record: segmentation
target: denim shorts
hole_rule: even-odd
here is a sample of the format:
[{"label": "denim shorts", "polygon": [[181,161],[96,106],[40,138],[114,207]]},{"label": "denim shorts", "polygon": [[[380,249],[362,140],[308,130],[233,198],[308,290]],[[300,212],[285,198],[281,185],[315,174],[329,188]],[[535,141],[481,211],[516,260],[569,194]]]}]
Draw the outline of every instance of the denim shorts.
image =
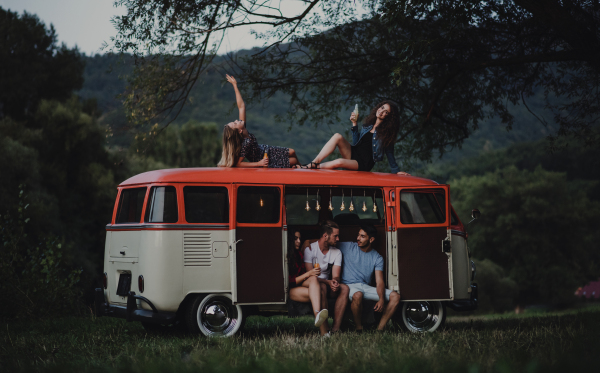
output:
[{"label": "denim shorts", "polygon": [[[356,283],[352,284],[346,284],[349,288],[349,298],[351,302],[354,294],[359,291],[363,293],[363,299],[366,299],[374,301],[379,301],[379,296],[375,287],[361,283]],[[391,294],[393,290],[385,289],[385,301],[389,301],[390,294]]]}]

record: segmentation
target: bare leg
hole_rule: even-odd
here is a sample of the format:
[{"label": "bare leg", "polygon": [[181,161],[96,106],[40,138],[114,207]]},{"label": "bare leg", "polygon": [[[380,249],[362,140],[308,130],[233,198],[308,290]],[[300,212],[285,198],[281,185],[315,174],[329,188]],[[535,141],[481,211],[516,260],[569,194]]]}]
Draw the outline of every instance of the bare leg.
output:
[{"label": "bare leg", "polygon": [[361,319],[362,315],[362,307],[363,293],[359,291],[357,291],[357,292],[353,294],[352,300],[351,307],[352,312],[354,321],[356,326],[356,330],[362,330],[363,328]]},{"label": "bare leg", "polygon": [[340,292],[337,299],[335,304],[334,319],[332,330],[334,332],[339,330],[347,306],[348,300],[349,290],[348,286],[344,284],[340,284]]},{"label": "bare leg", "polygon": [[323,163],[320,166],[321,169],[331,169],[342,168],[350,170],[358,170],[358,163],[356,160],[346,159],[341,158],[335,160]]},{"label": "bare leg", "polygon": [[343,159],[351,159],[351,144],[340,134],[336,132],[331,138],[324,146],[313,162],[317,163],[321,163],[326,157],[333,153],[336,147],[339,149]]},{"label": "bare leg", "polygon": [[[324,309],[328,308],[327,295],[327,284],[323,283],[319,283],[320,285],[321,297],[321,301],[322,309]],[[321,335],[323,335],[327,333],[329,329],[328,327],[328,323],[327,321],[321,325],[320,329]]]},{"label": "bare leg", "polygon": [[300,163],[297,157],[296,153],[294,149],[289,148],[289,159],[290,165],[295,165],[300,164]]},{"label": "bare leg", "polygon": [[383,330],[385,326],[390,319],[393,315],[397,308],[400,302],[400,295],[396,292],[392,292],[390,295],[390,300],[387,304],[379,324],[378,326],[378,330]]},{"label": "bare leg", "polygon": [[311,276],[301,284],[303,287],[307,287],[308,289],[310,301],[313,307],[313,311],[315,316],[320,311],[323,309],[322,305],[322,300],[320,284],[315,276]]}]

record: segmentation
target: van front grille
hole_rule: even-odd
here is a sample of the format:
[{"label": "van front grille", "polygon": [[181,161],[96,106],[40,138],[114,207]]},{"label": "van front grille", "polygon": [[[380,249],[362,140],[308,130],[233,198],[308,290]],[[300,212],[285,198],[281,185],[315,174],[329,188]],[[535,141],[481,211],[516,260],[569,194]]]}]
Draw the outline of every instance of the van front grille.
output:
[{"label": "van front grille", "polygon": [[212,240],[211,233],[207,232],[184,233],[183,245],[184,251],[184,266],[210,266],[212,258]]}]

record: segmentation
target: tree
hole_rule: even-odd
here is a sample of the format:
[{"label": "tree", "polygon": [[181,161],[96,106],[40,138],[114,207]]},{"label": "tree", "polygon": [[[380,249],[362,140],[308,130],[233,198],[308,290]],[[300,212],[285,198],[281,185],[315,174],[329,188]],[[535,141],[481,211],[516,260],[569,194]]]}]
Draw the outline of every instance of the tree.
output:
[{"label": "tree", "polygon": [[[403,111],[403,125],[398,140],[397,152],[402,158],[430,160],[435,151],[442,153],[453,147],[460,146],[481,121],[493,116],[501,119],[510,130],[513,120],[506,103],[527,105],[527,99],[535,94],[543,94],[547,106],[560,126],[559,135],[575,134],[589,145],[600,143],[596,124],[600,118],[600,66],[599,1],[578,0],[570,1],[503,0],[421,1],[394,0],[334,1],[330,2],[308,1],[303,12],[293,17],[269,17],[266,5],[252,1],[194,1],[123,1],[128,5],[129,15],[118,20],[120,31],[116,46],[121,51],[133,50],[141,53],[143,44],[156,48],[142,51],[161,52],[145,57],[153,62],[139,65],[127,99],[133,117],[143,122],[165,113],[176,113],[184,103],[190,88],[211,61],[209,33],[237,27],[239,23],[253,23],[255,14],[260,14],[258,23],[271,23],[276,31],[267,35],[276,41],[241,61],[231,58],[229,68],[238,68],[238,74],[253,84],[253,98],[260,101],[280,91],[290,95],[290,117],[298,123],[335,121],[340,110],[358,101],[366,108],[383,99],[391,99],[399,103]],[[368,15],[359,20],[354,10],[362,3],[369,9]],[[540,120],[546,121],[541,115],[534,113]]]},{"label": "tree", "polygon": [[481,219],[469,227],[469,246],[475,259],[489,259],[504,269],[511,279],[518,283],[519,291],[517,301],[524,303],[546,302],[559,303],[569,300],[577,286],[598,276],[600,260],[597,245],[600,235],[596,228],[600,213],[600,201],[591,201],[587,196],[588,190],[598,182],[568,181],[564,173],[550,172],[538,167],[534,171],[518,170],[514,165],[481,175],[452,180],[452,203],[460,217],[467,217],[471,209],[477,207],[481,212]]},{"label": "tree", "polygon": [[31,114],[35,111],[40,100],[45,99],[65,100],[70,97],[73,90],[81,88],[83,81],[82,76],[84,64],[80,54],[76,48],[68,49],[64,44],[57,46],[56,35],[53,25],[48,29],[36,16],[25,12],[20,16],[16,13],[0,8],[0,118],[8,116],[18,120],[23,119],[26,114]]},{"label": "tree", "polygon": [[222,145],[220,135],[214,123],[203,123],[190,121],[180,126],[170,126],[159,132],[157,125],[148,133],[139,133],[130,148],[130,158],[134,159],[141,154],[149,159],[135,159],[128,167],[141,173],[150,170],[171,167],[215,167],[221,156]]},{"label": "tree", "polygon": [[303,1],[299,10],[288,12],[256,0],[117,0],[114,4],[127,7],[127,15],[113,18],[119,33],[113,40],[115,50],[125,53],[132,53],[135,59],[134,75],[129,79],[129,88],[124,96],[130,120],[137,124],[144,124],[165,119],[170,121],[176,117],[188,98],[190,91],[201,75],[210,67],[226,31],[238,27],[256,25],[270,25],[274,27],[273,31],[260,36],[274,40],[275,44],[283,42],[295,35],[313,32],[313,27],[330,27],[343,22],[354,13],[350,2],[343,0],[330,1],[312,0]]}]

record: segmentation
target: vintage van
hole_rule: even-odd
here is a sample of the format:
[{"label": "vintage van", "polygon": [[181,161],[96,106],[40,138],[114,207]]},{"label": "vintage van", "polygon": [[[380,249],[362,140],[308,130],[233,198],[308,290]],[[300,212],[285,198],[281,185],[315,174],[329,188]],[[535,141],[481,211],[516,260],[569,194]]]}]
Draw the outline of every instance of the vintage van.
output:
[{"label": "vintage van", "polygon": [[476,270],[470,258],[465,228],[450,205],[450,186],[417,177],[356,171],[246,168],[190,168],[152,171],[132,177],[119,185],[111,222],[106,227],[103,288],[96,289],[97,314],[143,322],[147,326],[179,323],[207,335],[233,335],[240,329],[249,315],[286,314],[288,297],[287,234],[298,229],[306,239],[318,238],[318,222],[329,218],[340,225],[340,241],[355,241],[361,222],[373,223],[378,232],[376,249],[385,259],[384,276],[387,288],[399,291],[403,303],[394,319],[412,332],[434,331],[445,321],[447,307],[457,310],[474,310],[477,306],[477,287],[472,283]]}]

